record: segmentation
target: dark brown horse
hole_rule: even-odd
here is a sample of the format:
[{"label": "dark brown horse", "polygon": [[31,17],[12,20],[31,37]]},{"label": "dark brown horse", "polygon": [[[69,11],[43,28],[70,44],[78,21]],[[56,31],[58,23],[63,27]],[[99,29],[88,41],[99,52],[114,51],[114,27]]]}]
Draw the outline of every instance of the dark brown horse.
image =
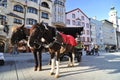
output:
[{"label": "dark brown horse", "polygon": [[[14,26],[12,29],[11,43],[13,46],[17,44],[18,44],[18,42],[22,40],[27,40],[25,41],[29,42],[29,40],[28,36],[33,32],[34,32],[34,28],[39,24],[35,24],[35,26],[34,24],[30,30],[30,34],[28,34],[28,29],[24,27],[24,25],[17,27],[19,26]],[[42,60],[41,62],[42,57],[41,54],[43,49],[45,49],[45,46],[44,48],[43,43],[34,42],[35,46],[34,47],[30,47],[28,43],[28,45],[30,48],[34,56],[35,68],[34,69],[36,72],[39,66],[39,71],[42,70],[42,66],[41,68],[42,64]]]},{"label": "dark brown horse", "polygon": [[[56,78],[59,77],[59,64],[60,54],[67,53],[71,54],[70,55],[69,67],[70,66],[74,66],[74,56],[75,58],[74,50],[74,46],[76,46],[76,42],[74,38],[71,36],[70,35],[68,36],[57,31],[55,28],[47,26],[47,25],[42,22],[42,23],[34,25],[32,29],[31,27],[32,30],[29,38],[29,41],[28,41],[31,48],[32,49],[34,49],[32,50],[36,52],[33,53],[38,53],[36,51],[38,50],[39,53],[41,53],[42,49],[45,47],[47,47],[49,50],[49,52],[51,56],[51,60],[52,64],[51,65],[51,69],[50,74],[52,75],[54,73],[55,65],[55,55],[56,57],[56,72],[55,76]],[[36,60],[34,61],[36,61],[35,64],[36,62],[35,68],[39,67],[38,66],[38,64],[37,60],[39,60],[40,61],[39,66],[41,70],[41,54],[40,54],[39,55],[39,59],[36,58],[38,58],[37,55],[38,54],[34,54],[34,56]]]},{"label": "dark brown horse", "polygon": [[24,39],[25,40],[27,40],[27,31],[25,27],[24,26],[25,25],[20,26],[19,27],[17,26],[13,27],[12,30],[13,28],[11,38],[11,43],[12,45],[16,44],[20,41]]}]

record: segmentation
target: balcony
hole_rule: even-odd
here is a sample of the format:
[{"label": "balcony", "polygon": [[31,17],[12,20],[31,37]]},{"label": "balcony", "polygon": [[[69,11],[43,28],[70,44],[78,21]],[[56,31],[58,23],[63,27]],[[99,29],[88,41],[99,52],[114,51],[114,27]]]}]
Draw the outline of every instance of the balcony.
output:
[{"label": "balcony", "polygon": [[56,26],[61,27],[65,27],[66,26],[65,23],[58,21],[56,22],[51,22]]},{"label": "balcony", "polygon": [[52,12],[50,8],[48,8],[41,6],[40,9],[42,11],[44,11],[50,14],[52,13]]}]

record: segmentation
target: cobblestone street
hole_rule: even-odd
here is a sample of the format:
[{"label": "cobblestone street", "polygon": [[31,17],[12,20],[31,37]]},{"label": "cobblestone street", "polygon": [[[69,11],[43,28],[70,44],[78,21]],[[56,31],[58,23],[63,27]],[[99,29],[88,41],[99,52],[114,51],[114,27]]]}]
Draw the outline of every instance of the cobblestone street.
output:
[{"label": "cobblestone street", "polygon": [[[82,61],[79,63],[76,62],[75,65],[75,67],[67,67],[67,61],[61,62],[60,65],[60,78],[59,76],[58,80],[119,80],[120,74],[120,52],[115,52],[117,53],[101,53],[100,56],[85,56],[87,55],[82,56]],[[22,54],[15,55],[5,54],[5,57],[6,61],[4,66],[0,66],[0,80],[55,80],[54,76],[50,76],[49,73],[50,69],[50,65],[47,65],[49,60],[49,55],[43,53],[43,57],[42,62],[43,60],[43,67],[42,65],[43,70],[41,71],[34,71],[33,68],[34,65],[33,56],[31,53],[25,53],[27,54],[20,53]]]}]

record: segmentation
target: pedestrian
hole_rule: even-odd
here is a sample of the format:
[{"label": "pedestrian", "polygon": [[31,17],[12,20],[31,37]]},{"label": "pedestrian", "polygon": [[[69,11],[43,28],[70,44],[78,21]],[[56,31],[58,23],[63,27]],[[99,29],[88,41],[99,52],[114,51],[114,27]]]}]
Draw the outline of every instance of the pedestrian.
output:
[{"label": "pedestrian", "polygon": [[105,49],[106,52],[108,52],[108,46],[106,46]]},{"label": "pedestrian", "polygon": [[12,54],[19,54],[18,51],[17,43],[16,45],[15,43],[12,50]]},{"label": "pedestrian", "polygon": [[99,46],[97,45],[95,45],[95,50],[94,48],[95,52],[96,53],[94,54],[99,56],[99,51],[98,53],[99,49]]},{"label": "pedestrian", "polygon": [[91,55],[94,55],[95,50],[94,46],[91,50]]}]

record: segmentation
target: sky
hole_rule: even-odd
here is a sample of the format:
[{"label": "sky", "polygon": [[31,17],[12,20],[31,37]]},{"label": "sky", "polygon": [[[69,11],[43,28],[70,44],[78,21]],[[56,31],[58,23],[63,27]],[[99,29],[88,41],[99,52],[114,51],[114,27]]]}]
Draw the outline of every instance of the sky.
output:
[{"label": "sky", "polygon": [[66,0],[66,12],[70,11],[74,9],[79,8],[85,15],[86,13],[86,17],[87,15],[90,19],[91,18],[95,16],[97,17],[97,20],[101,20],[108,19],[109,16],[108,15],[109,12],[111,7],[114,6],[118,13],[119,18],[120,16],[120,0]]}]

